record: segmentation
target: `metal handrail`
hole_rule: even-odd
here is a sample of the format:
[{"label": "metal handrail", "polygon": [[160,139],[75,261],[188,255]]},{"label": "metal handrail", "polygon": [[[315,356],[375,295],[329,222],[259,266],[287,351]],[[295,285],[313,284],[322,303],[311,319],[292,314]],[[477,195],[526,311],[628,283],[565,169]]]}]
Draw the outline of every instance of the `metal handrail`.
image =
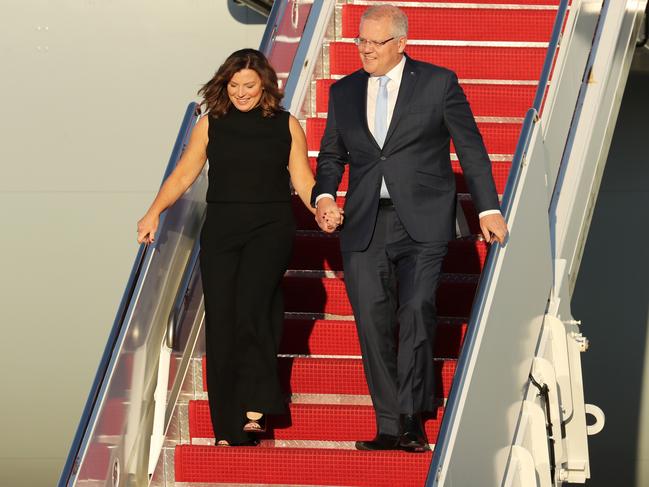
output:
[{"label": "metal handrail", "polygon": [[268,20],[260,44],[259,50],[267,57],[268,57],[270,53],[269,51],[276,36],[278,25],[278,19],[282,19],[288,2],[286,0],[282,1],[275,1],[268,17]]},{"label": "metal handrail", "polygon": [[197,270],[200,251],[200,243],[197,241],[193,248],[181,281],[172,310],[169,316],[166,337],[166,346],[172,350],[177,343],[176,339],[179,335],[180,329],[182,322],[182,316],[184,315],[190,294],[190,284],[193,276]]},{"label": "metal handrail", "polygon": [[335,5],[324,0],[314,0],[299,43],[286,83],[283,104],[292,114],[297,114],[304,100],[308,83],[314,70],[318,53],[318,48],[322,41],[328,25],[328,21]]},{"label": "metal handrail", "polygon": [[558,47],[561,40],[563,27],[569,6],[570,0],[561,0],[558,10],[547,52],[532,108],[536,109],[539,114],[540,114],[545,93],[552,71]]},{"label": "metal handrail", "polygon": [[[448,447],[450,426],[455,422],[460,391],[465,387],[467,365],[476,345],[479,324],[486,308],[487,295],[494,279],[496,263],[502,246],[497,245],[490,247],[473,304],[464,344],[457,365],[454,382],[448,398],[425,487],[431,487],[435,484],[442,457]],[[522,169],[531,138],[540,114],[546,90],[552,71],[562,33],[563,26],[568,11],[570,0],[561,0],[556,15],[553,29],[533,105],[526,114],[516,148],[501,205],[502,215],[507,221],[512,209],[512,202],[517,191]]]},{"label": "metal handrail", "polygon": [[[139,249],[112,327],[82,414],[62,472],[58,483],[59,487],[66,486],[71,476],[77,473],[78,467],[78,455],[84,443],[93,411],[100,396],[101,390],[108,373],[111,358],[124,324],[127,320],[128,309],[133,297],[138,294],[142,286],[141,273],[145,262],[149,260],[154,250],[154,246],[142,244]],[[188,105],[168,163],[162,181],[164,182],[175,167],[187,142],[199,112],[198,105],[194,102]],[[162,227],[165,218],[162,218],[159,226]]]},{"label": "metal handrail", "polygon": [[101,359],[76,432],[58,484],[61,487],[66,485],[71,475],[75,473],[78,468],[76,463],[78,453],[87,430],[89,420],[99,395],[99,391],[106,375],[111,356],[121,331],[121,326],[124,321],[128,307],[135,292],[135,285],[138,281],[149,246],[144,244],[139,247],[128,281],[127,285],[119,306],[117,314]]}]

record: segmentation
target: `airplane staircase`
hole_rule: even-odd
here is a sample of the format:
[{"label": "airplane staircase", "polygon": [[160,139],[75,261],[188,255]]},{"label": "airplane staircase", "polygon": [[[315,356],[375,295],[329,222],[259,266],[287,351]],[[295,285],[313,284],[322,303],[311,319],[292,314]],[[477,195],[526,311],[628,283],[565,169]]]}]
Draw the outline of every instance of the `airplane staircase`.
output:
[{"label": "airplane staircase", "polygon": [[[312,217],[294,196],[297,231],[294,254],[284,280],[286,319],[279,359],[281,379],[290,403],[290,416],[270,418],[270,427],[259,447],[215,447],[207,404],[202,337],[203,313],[196,242],[205,207],[206,173],[163,218],[157,244],[140,250],[65,469],[59,485],[415,486],[559,485],[565,481],[583,483],[589,476],[587,437],[603,427],[603,412],[584,403],[579,354],[588,347],[568,306],[628,68],[629,56],[646,2],[567,0],[459,0],[451,1],[390,2],[403,8],[410,20],[408,55],[455,70],[474,112],[492,162],[493,174],[512,235],[506,245],[489,247],[479,235],[478,219],[452,147],[452,163],[458,189],[458,238],[450,243],[437,298],[439,321],[435,350],[438,410],[424,422],[433,453],[356,452],[353,441],[373,437],[376,424],[364,377],[352,311],[346,293],[337,236],[320,233]],[[307,135],[310,161],[313,169],[326,119],[328,88],[334,81],[361,67],[353,40],[363,8],[382,1],[275,1],[262,43],[285,88],[285,106],[303,122]],[[194,104],[189,105],[166,174],[173,168],[199,115]],[[338,202],[344,205],[347,177],[339,187]],[[587,426],[586,413],[598,419]]]}]

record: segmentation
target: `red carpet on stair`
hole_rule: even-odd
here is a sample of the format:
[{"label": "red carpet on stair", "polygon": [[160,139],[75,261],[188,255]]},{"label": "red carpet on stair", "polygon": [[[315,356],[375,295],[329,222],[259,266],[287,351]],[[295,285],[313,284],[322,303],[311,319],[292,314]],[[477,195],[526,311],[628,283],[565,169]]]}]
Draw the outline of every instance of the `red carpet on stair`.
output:
[{"label": "red carpet on stair", "polygon": [[[555,10],[484,8],[480,9],[452,8],[446,6],[442,8],[423,9],[418,7],[402,7],[408,18],[408,40],[419,40],[505,41],[526,42],[547,42],[550,38],[555,15]],[[358,36],[358,28],[361,16],[366,7],[361,5],[347,5],[343,7],[342,28],[342,38],[354,38]]]},{"label": "red carpet on stair", "polygon": [[[453,70],[460,79],[519,80],[538,80],[545,56],[546,49],[533,47],[522,48],[500,47],[444,46],[413,45],[407,47],[406,51],[412,58],[446,67]],[[330,67],[332,75],[343,75],[361,68],[357,47],[353,43],[335,42],[330,45]]]},{"label": "red carpet on stair", "polygon": [[[474,116],[483,117],[523,118],[532,104],[537,86],[533,85],[508,84],[504,83],[496,84],[481,84],[460,82],[470,104]],[[318,80],[316,85],[317,95],[316,112],[321,113],[326,113],[328,108],[329,87],[338,80],[332,79]]]},{"label": "red carpet on stair", "polygon": [[365,452],[346,450],[298,448],[276,448],[244,447],[234,448],[181,445],[175,451],[175,473],[177,482],[211,482],[245,484],[273,484],[303,486],[314,485],[320,486],[403,487],[423,486],[431,459],[431,453],[411,454],[396,451],[386,452]]},{"label": "red carpet on stair", "polygon": [[[521,123],[494,122],[479,122],[478,126],[482,134],[487,149],[490,154],[513,154],[515,149],[521,127]],[[320,118],[309,118],[307,121],[307,140],[309,151],[317,151],[326,125],[326,119]],[[451,142],[451,152],[455,153],[453,144]]]},{"label": "red carpet on stair", "polygon": [[[310,319],[287,319],[284,325],[284,332],[280,349],[280,354],[317,355],[339,355],[360,356],[361,353],[357,335],[355,322],[342,320]],[[466,322],[446,321],[443,317],[437,325],[437,338],[435,342],[435,353],[436,357],[454,358],[458,356],[464,335],[466,331]]]},{"label": "red carpet on stair", "polygon": [[[266,439],[341,442],[350,442],[363,438],[368,439],[374,437],[376,426],[376,420],[373,407],[364,405],[312,404],[290,404],[290,415],[284,417],[276,416],[268,419],[268,431],[259,437]],[[201,438],[213,439],[212,425],[207,400],[189,402],[190,434],[190,439]],[[436,438],[443,413],[441,407],[435,414],[425,420],[426,435],[430,438]]]}]

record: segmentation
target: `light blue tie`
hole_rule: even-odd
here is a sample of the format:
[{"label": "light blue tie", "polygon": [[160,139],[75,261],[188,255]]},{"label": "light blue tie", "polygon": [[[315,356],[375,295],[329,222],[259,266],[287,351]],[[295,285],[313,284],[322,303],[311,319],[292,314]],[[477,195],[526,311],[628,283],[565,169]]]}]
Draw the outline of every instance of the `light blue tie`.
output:
[{"label": "light blue tie", "polygon": [[[379,146],[383,147],[388,128],[388,99],[387,84],[390,78],[386,76],[382,76],[378,78],[379,82],[379,87],[377,95],[375,110],[374,133],[375,138]],[[384,178],[382,178],[380,194],[380,198],[390,198],[390,196]]]},{"label": "light blue tie", "polygon": [[379,87],[377,95],[375,111],[375,121],[374,126],[375,138],[381,148],[383,146],[387,132],[387,120],[388,108],[387,110],[388,99],[387,84],[390,79],[386,76],[382,76],[378,78],[379,83]]}]

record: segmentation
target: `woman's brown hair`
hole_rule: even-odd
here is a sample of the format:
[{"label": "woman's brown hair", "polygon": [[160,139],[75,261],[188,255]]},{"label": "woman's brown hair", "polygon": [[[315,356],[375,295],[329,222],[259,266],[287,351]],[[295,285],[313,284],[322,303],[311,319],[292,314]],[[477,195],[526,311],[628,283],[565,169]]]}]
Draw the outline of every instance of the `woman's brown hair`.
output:
[{"label": "woman's brown hair", "polygon": [[238,72],[244,69],[252,69],[261,77],[263,92],[259,103],[264,117],[272,117],[281,109],[280,104],[282,96],[278,86],[276,73],[264,55],[259,51],[249,48],[236,51],[230,55],[217,71],[211,80],[206,83],[197,93],[203,97],[201,106],[205,105],[206,109],[213,117],[218,118],[226,114],[232,105],[227,90],[227,86],[233,76]]}]

